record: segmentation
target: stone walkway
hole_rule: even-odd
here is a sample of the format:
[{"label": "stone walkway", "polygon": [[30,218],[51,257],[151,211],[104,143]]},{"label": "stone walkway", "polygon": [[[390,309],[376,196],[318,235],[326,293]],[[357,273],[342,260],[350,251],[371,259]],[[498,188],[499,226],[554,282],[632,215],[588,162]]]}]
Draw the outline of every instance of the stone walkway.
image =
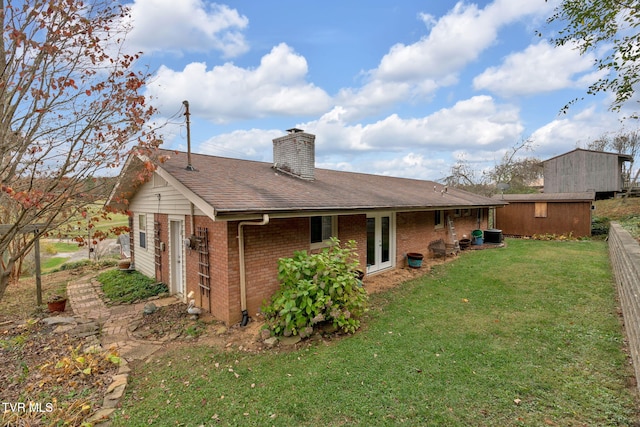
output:
[{"label": "stone walkway", "polygon": [[[67,293],[68,301],[76,317],[93,320],[97,322],[101,329],[100,342],[103,348],[107,349],[114,346],[118,349],[120,356],[128,361],[137,360],[145,360],[161,347],[163,341],[139,340],[130,335],[128,327],[133,321],[143,316],[144,303],[117,306],[109,308],[104,303],[100,295],[101,291],[99,283],[89,275],[69,283],[67,287]],[[169,305],[178,302],[174,297],[162,298],[152,302],[158,307]]]},{"label": "stone walkway", "polygon": [[[87,421],[97,426],[106,427],[110,424],[108,419],[114,411],[123,395],[128,382],[128,375],[130,371],[127,363],[136,360],[145,360],[162,347],[163,341],[153,341],[136,339],[130,334],[129,325],[143,316],[144,303],[107,307],[102,300],[100,285],[92,276],[86,276],[70,282],[67,286],[67,295],[68,301],[74,314],[75,324],[80,325],[97,325],[92,327],[92,335],[99,334],[99,342],[95,343],[96,347],[104,349],[116,348],[122,360],[120,367],[112,382],[108,388],[101,408]],[[169,305],[177,302],[175,297],[162,298],[152,302],[158,307]]]}]

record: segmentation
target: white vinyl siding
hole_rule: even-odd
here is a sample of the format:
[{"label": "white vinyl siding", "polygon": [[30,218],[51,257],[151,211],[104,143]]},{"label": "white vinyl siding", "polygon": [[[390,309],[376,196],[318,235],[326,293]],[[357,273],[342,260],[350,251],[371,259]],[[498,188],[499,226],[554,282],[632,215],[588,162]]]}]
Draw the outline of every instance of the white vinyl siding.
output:
[{"label": "white vinyl siding", "polygon": [[[190,204],[187,198],[170,185],[158,187],[154,187],[152,182],[148,182],[143,185],[130,202],[130,206],[129,210],[135,213],[141,212],[152,213],[160,213],[172,215],[190,215]],[[196,205],[195,210],[195,215],[205,215]]]},{"label": "white vinyl siding", "polygon": [[[165,186],[154,186],[154,181],[153,179],[142,185],[140,189],[130,201],[129,209],[133,214],[133,230],[135,254],[135,268],[147,276],[155,277],[155,254],[153,245],[154,219],[154,214],[159,213],[173,215],[177,218],[184,220],[186,216],[191,214],[189,201],[173,187],[169,185]],[[146,228],[147,248],[140,248],[139,214],[146,214]],[[195,215],[204,215],[204,213],[195,206]],[[162,181],[156,180],[156,184]]]}]

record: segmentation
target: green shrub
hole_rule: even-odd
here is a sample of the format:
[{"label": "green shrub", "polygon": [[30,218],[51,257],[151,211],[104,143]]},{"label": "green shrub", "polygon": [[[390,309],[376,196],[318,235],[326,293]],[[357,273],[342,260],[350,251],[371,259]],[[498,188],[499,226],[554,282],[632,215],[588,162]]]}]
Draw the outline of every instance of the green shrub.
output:
[{"label": "green shrub", "polygon": [[122,271],[115,269],[101,273],[97,276],[97,280],[102,284],[102,289],[106,298],[107,298],[113,303],[129,303],[143,300],[169,291],[167,287],[164,283],[159,283],[154,280],[136,271]]},{"label": "green shrub", "polygon": [[58,269],[58,271],[74,270],[83,267],[88,266],[93,264],[92,260],[86,259],[82,259],[84,260],[72,261],[68,262],[61,265]]},{"label": "green shrub", "polygon": [[591,229],[592,235],[595,236],[607,235],[609,233],[610,223],[610,219],[607,217],[594,217],[592,220]]},{"label": "green shrub", "polygon": [[281,258],[278,263],[278,276],[281,286],[268,304],[263,304],[263,312],[266,318],[266,325],[273,335],[280,336],[298,335],[303,338],[312,334],[314,325],[324,322],[332,322],[337,329],[351,334],[361,326],[359,319],[365,312],[368,297],[358,278],[358,258],[355,252],[355,241],[350,241],[342,248],[338,239],[334,238],[330,247],[324,249],[319,253],[309,254],[305,251],[295,252],[293,258]]}]

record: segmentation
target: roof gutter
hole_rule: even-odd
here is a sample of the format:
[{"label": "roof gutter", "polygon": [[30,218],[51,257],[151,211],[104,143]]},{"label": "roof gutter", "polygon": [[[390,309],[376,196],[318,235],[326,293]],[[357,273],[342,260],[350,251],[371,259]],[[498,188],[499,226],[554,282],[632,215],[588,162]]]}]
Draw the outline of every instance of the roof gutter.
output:
[{"label": "roof gutter", "polygon": [[246,225],[263,226],[269,223],[269,214],[263,214],[263,220],[258,222],[254,221],[243,221],[238,224],[239,253],[240,273],[240,287],[241,307],[242,317],[241,326],[246,326],[248,322],[248,315],[246,297],[246,276],[245,257],[244,234],[243,227]]}]

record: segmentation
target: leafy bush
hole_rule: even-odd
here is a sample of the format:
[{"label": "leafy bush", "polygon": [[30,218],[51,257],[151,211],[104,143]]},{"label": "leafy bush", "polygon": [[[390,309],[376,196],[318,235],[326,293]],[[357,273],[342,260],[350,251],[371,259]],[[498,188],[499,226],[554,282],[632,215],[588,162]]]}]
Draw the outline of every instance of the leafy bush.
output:
[{"label": "leafy bush", "polygon": [[106,298],[107,298],[113,303],[128,303],[146,299],[153,296],[169,292],[166,284],[157,282],[153,279],[146,276],[136,271],[121,271],[117,270],[109,270],[98,275],[97,279],[102,285],[102,289]]},{"label": "leafy bush", "polygon": [[82,259],[84,260],[72,261],[68,262],[60,266],[57,271],[75,270],[76,269],[83,267],[92,265],[93,263],[91,260],[87,259]]},{"label": "leafy bush", "polygon": [[304,251],[295,252],[293,258],[281,258],[278,263],[278,276],[281,286],[271,300],[270,304],[263,304],[263,312],[266,318],[266,324],[273,335],[281,336],[299,335],[302,339],[312,334],[314,325],[324,322],[332,322],[337,329],[351,334],[361,326],[359,319],[365,312],[368,297],[358,278],[358,259],[355,250],[356,245],[354,241],[350,241],[342,248],[338,239],[333,238],[331,246],[311,255]]},{"label": "leafy bush", "polygon": [[577,240],[577,238],[573,236],[573,232],[569,232],[568,234],[557,234],[553,233],[539,234],[535,234],[530,237],[534,240],[551,241],[558,241]]},{"label": "leafy bush", "polygon": [[56,269],[52,270],[52,272],[55,272],[79,269],[85,267],[90,267],[97,270],[115,266],[119,261],[115,259],[103,259],[98,261],[94,261],[87,259],[82,259],[82,260],[66,262]]},{"label": "leafy bush", "polygon": [[591,227],[591,231],[593,236],[607,235],[609,233],[610,223],[610,219],[607,217],[594,217],[592,221]]}]

